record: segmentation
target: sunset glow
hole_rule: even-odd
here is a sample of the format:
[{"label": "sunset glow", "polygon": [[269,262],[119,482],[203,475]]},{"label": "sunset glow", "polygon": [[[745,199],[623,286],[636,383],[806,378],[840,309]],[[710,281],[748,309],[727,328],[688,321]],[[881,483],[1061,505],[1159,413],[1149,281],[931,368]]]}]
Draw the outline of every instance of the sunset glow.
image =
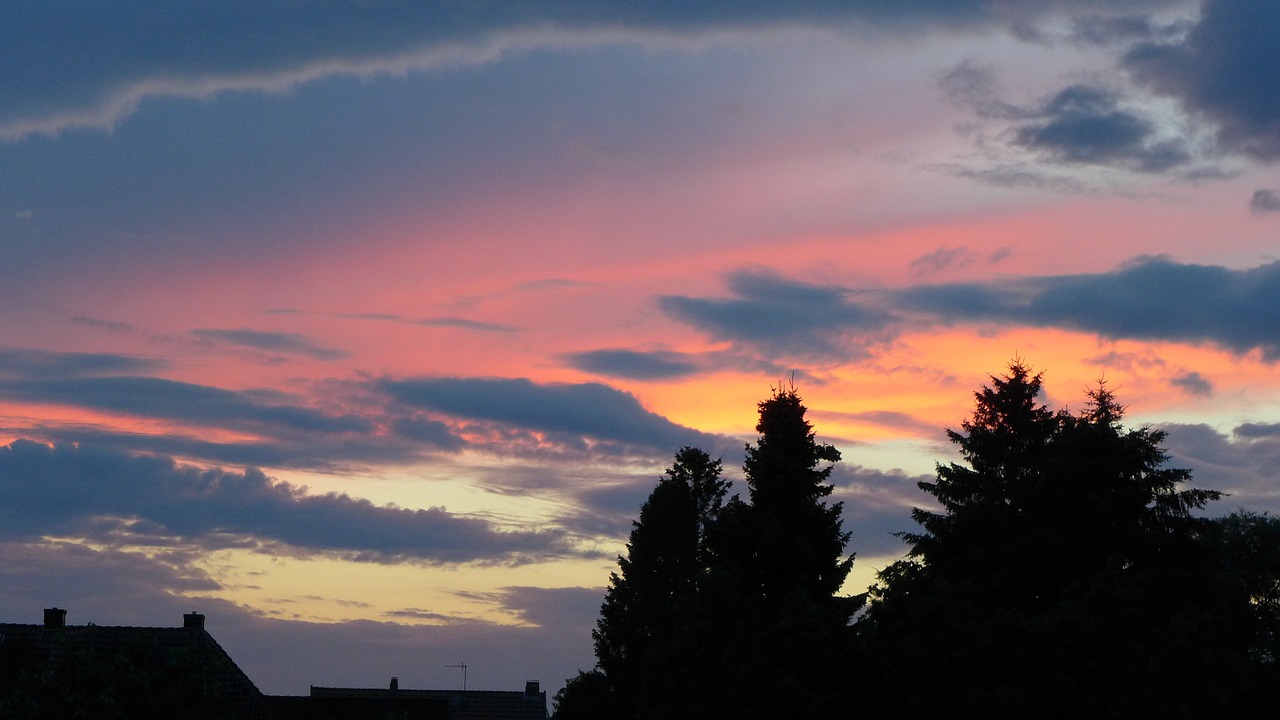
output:
[{"label": "sunset glow", "polygon": [[[820,438],[844,454],[833,478],[857,558],[848,591],[859,592],[899,553],[911,506],[928,502],[915,484],[955,456],[943,430],[960,427],[979,387],[1015,357],[1044,372],[1049,406],[1078,408],[1101,380],[1116,391],[1132,424],[1165,427],[1172,459],[1192,470],[1197,484],[1233,493],[1223,508],[1280,512],[1276,459],[1280,441],[1280,121],[1275,74],[1280,13],[1260,0],[1122,0],[1076,3],[813,3],[792,11],[724,5],[705,13],[571,2],[522,13],[497,5],[396,4],[382,13],[268,2],[254,19],[231,7],[143,22],[119,2],[61,32],[68,9],[40,8],[2,29],[9,76],[0,97],[0,424],[0,620],[25,623],[55,604],[75,623],[167,625],[192,608],[264,692],[299,693],[311,684],[453,683],[449,662],[479,667],[473,687],[516,690],[535,678],[551,691],[593,662],[590,633],[602,594],[641,503],[681,445],[703,446],[737,479],[760,401],[782,382],[797,386]],[[285,664],[274,647],[294,643],[314,654]],[[1224,60],[1213,43],[1231,40],[1238,51]]]}]

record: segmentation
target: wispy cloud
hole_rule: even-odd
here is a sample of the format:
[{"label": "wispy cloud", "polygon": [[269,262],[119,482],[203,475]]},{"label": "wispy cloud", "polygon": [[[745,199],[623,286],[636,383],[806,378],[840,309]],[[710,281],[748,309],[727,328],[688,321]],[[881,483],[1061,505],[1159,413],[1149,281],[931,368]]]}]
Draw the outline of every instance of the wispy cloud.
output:
[{"label": "wispy cloud", "polygon": [[684,354],[667,351],[640,351],[616,348],[596,350],[570,354],[566,358],[570,365],[582,370],[603,375],[638,380],[658,380],[689,376],[699,372],[699,366],[692,358]]},{"label": "wispy cloud", "polygon": [[[780,25],[842,26],[867,21],[904,27],[953,23],[968,24],[990,18],[984,2],[846,3],[811,3],[803,7],[717,3],[678,9],[613,2],[587,3],[572,0],[527,8],[498,4],[446,8],[432,4],[394,4],[306,7],[285,3],[193,7],[184,12],[158,14],[141,7],[111,4],[92,14],[68,14],[53,6],[37,6],[0,30],[0,61],[13,71],[0,114],[0,137],[15,139],[34,133],[55,133],[74,127],[108,127],[134,112],[149,97],[207,98],[228,91],[278,92],[300,84],[338,75],[362,77],[493,61],[529,49],[642,38],[685,38],[694,33]],[[274,28],[269,41],[256,29]]]},{"label": "wispy cloud", "polygon": [[1280,194],[1275,189],[1267,188],[1261,188],[1254,191],[1251,197],[1250,204],[1251,210],[1256,214],[1264,214],[1280,212]]},{"label": "wispy cloud", "polygon": [[57,378],[88,377],[126,373],[152,372],[166,368],[170,363],[161,359],[105,353],[57,352],[29,349],[0,349],[0,377],[23,378],[27,379],[40,378],[46,379]]},{"label": "wispy cloud", "polygon": [[305,356],[321,360],[336,360],[348,357],[349,353],[344,351],[321,346],[301,335],[283,332],[263,331],[243,328],[239,329],[196,329],[190,332],[196,338],[272,352]]}]

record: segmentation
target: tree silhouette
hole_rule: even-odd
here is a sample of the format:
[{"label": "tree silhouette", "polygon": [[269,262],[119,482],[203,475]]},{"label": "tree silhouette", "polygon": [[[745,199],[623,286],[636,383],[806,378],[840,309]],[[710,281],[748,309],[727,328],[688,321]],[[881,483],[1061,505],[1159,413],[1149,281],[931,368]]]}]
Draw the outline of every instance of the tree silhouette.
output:
[{"label": "tree silhouette", "polygon": [[643,505],[616,573],[612,575],[593,638],[599,667],[616,696],[619,709],[628,716],[653,717],[658,710],[686,694],[673,695],[681,683],[696,682],[697,667],[703,654],[696,644],[701,613],[706,609],[698,594],[708,572],[707,534],[719,515],[728,484],[721,476],[721,461],[711,459],[704,450],[686,447],[676,453],[675,460]]},{"label": "tree silhouette", "polygon": [[839,701],[841,673],[846,666],[850,621],[861,600],[838,595],[854,561],[844,553],[850,534],[842,529],[840,503],[825,502],[833,488],[827,481],[840,454],[833,446],[817,443],[803,403],[794,389],[779,389],[759,405],[758,440],[747,447],[744,469],[749,491],[750,504],[735,500],[728,503],[711,538],[714,579],[710,591],[728,651],[712,680],[727,690],[718,707],[726,716],[757,717],[828,715]]},{"label": "tree silhouette", "polygon": [[[1016,360],[1005,374],[977,393],[973,417],[949,435],[965,462],[939,465],[936,480],[919,486],[938,501],[941,509],[912,511],[922,531],[904,534],[910,556],[882,571],[866,617],[859,625],[863,651],[875,657],[874,687],[882,711],[891,707],[899,717],[1059,715],[1133,717],[1200,713],[1225,704],[1204,682],[1222,675],[1209,648],[1223,657],[1241,657],[1225,579],[1207,537],[1209,523],[1191,514],[1221,493],[1180,487],[1191,478],[1187,470],[1165,467],[1164,432],[1122,427],[1123,409],[1104,385],[1090,392],[1083,413],[1053,412],[1038,401],[1043,377]],[[930,668],[926,680],[906,694],[899,678],[919,676],[922,661]]]}]

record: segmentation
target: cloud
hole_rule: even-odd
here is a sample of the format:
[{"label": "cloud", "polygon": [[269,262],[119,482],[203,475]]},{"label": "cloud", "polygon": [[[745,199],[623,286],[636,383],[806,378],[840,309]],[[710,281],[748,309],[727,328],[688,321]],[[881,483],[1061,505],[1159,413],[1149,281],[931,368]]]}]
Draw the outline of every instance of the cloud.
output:
[{"label": "cloud", "polygon": [[[200,5],[160,14],[144,2],[107,3],[90,12],[69,12],[60,4],[37,3],[0,29],[0,65],[9,70],[0,101],[0,138],[17,139],[35,133],[55,133],[76,127],[108,128],[133,113],[144,100],[157,97],[206,98],[232,91],[277,92],[334,75],[362,77],[497,61],[511,53],[616,42],[681,43],[726,32],[801,27],[854,31],[863,28],[911,33],[946,27],[971,29],[1058,11],[1058,3],[1017,0],[993,4],[985,0],[829,1],[800,4],[709,2],[693,5],[612,1],[562,0],[531,5],[502,3],[452,4],[387,2],[313,5],[278,1]],[[1106,4],[1118,8],[1150,6],[1151,0],[1118,0]]]},{"label": "cloud", "polygon": [[1139,41],[1166,41],[1175,40],[1183,36],[1191,26],[1189,21],[1180,19],[1169,23],[1162,23],[1150,15],[1132,14],[1114,16],[1102,15],[1088,15],[1072,18],[1070,36],[1071,40],[1082,45],[1108,46]]},{"label": "cloud", "polygon": [[200,436],[175,433],[143,433],[111,430],[93,426],[49,424],[28,428],[7,428],[10,433],[56,443],[86,443],[120,452],[136,452],[166,455],[227,465],[319,470],[334,472],[371,465],[408,464],[434,451],[452,452],[465,446],[465,442],[454,436],[440,438],[405,435],[390,437],[362,435],[336,437],[330,434],[271,437],[260,440],[214,441]]},{"label": "cloud", "polygon": [[[492,595],[492,603],[529,622],[522,625],[502,625],[476,620],[464,620],[420,607],[388,612],[386,617],[409,622],[311,622],[281,619],[211,595],[219,584],[184,558],[85,546],[70,542],[42,543],[0,542],[0,621],[41,623],[41,608],[56,606],[67,609],[69,625],[180,627],[183,613],[195,611],[206,615],[206,628],[259,688],[269,694],[305,695],[310,685],[349,687],[385,687],[388,676],[398,675],[404,688],[449,687],[457,671],[442,667],[461,658],[473,658],[477,648],[499,648],[503,657],[491,659],[479,675],[485,688],[523,690],[525,681],[539,678],[550,696],[570,677],[593,662],[590,635],[605,588],[504,588]],[[418,624],[424,618],[446,620],[444,624]]]},{"label": "cloud", "polygon": [[964,126],[965,133],[991,159],[988,167],[976,169],[964,166],[938,166],[951,174],[1001,186],[1023,186],[1078,193],[1086,188],[1079,180],[1054,176],[1034,167],[1027,167],[1018,156],[998,151],[1008,147],[1035,153],[1039,160],[1067,166],[1086,165],[1121,168],[1143,173],[1161,173],[1189,165],[1194,160],[1188,140],[1176,128],[1163,128],[1148,116],[1123,106],[1123,96],[1114,89],[1079,83],[1067,86],[1031,104],[1018,104],[1003,99],[992,69],[964,60],[942,75],[937,84],[949,100],[974,112],[981,122]]},{"label": "cloud", "polygon": [[894,304],[898,309],[922,312],[936,321],[995,321],[1064,328],[1096,333],[1105,337],[1191,342],[1212,342],[1238,354],[1258,349],[1269,362],[1280,358],[1280,263],[1271,263],[1250,269],[1234,270],[1219,266],[1180,264],[1161,258],[1145,258],[1108,273],[1029,278],[1020,281],[919,286],[897,292]]},{"label": "cloud", "polygon": [[634,396],[599,383],[567,384],[536,384],[527,379],[485,378],[417,378],[380,381],[377,386],[397,403],[457,418],[491,422],[575,440],[605,441],[623,446],[637,446],[669,452],[685,445],[716,446],[723,440],[677,424],[645,409]]},{"label": "cloud", "polygon": [[36,6],[0,31],[0,65],[13,70],[0,104],[0,136],[16,138],[35,132],[56,132],[76,126],[108,127],[134,111],[144,98],[161,96],[202,98],[233,90],[276,91],[331,75],[365,76],[464,63],[490,62],[509,52],[566,42],[567,29],[616,28],[649,31],[680,32],[782,21],[803,22],[831,21],[849,13],[837,4],[816,4],[805,14],[792,14],[757,4],[740,9],[717,3],[681,10],[618,3],[592,4],[573,1],[541,4],[535,9],[503,4],[445,7],[432,4],[376,3],[376,7],[337,5],[312,7],[283,2],[194,6],[178,12],[158,13],[137,2],[110,4],[93,13],[69,13],[59,6]]},{"label": "cloud", "polygon": [[814,285],[783,278],[771,272],[754,270],[731,273],[728,277],[729,290],[737,297],[722,299],[709,299],[684,296],[661,296],[658,303],[664,313],[703,331],[714,339],[764,348],[780,357],[815,359],[849,358],[853,351],[848,341],[851,334],[867,337],[883,329],[890,318],[878,310],[851,302],[847,290],[839,287]]},{"label": "cloud", "polygon": [[304,356],[322,360],[335,360],[349,357],[349,352],[323,347],[315,344],[303,336],[291,333],[257,331],[250,329],[197,329],[190,332],[195,337],[261,350]]},{"label": "cloud", "polygon": [[395,314],[370,312],[362,313],[321,313],[289,308],[273,308],[266,311],[270,314],[285,315],[310,315],[341,319],[389,322],[430,327],[445,327],[486,332],[509,333],[518,332],[519,328],[510,325],[473,320],[451,316],[417,318]]},{"label": "cloud", "polygon": [[1240,507],[1255,512],[1280,513],[1280,487],[1276,483],[1280,470],[1280,435],[1273,424],[1244,423],[1228,434],[1204,424],[1164,424],[1158,427],[1168,432],[1165,446],[1171,457],[1170,465],[1189,468],[1193,474],[1195,486],[1223,491],[1231,496],[1209,509],[1211,515],[1220,515]]},{"label": "cloud", "polygon": [[731,286],[739,297],[731,299],[659,298],[664,311],[719,340],[733,342],[779,357],[801,357],[826,362],[846,361],[873,342],[885,342],[908,329],[962,323],[990,323],[1060,328],[1091,333],[1104,337],[1194,343],[1211,342],[1237,354],[1259,351],[1266,361],[1280,361],[1280,262],[1239,270],[1216,266],[1174,263],[1166,258],[1138,258],[1112,272],[1057,276],[1042,276],[963,283],[919,284],[897,289],[848,290],[747,273],[735,275]]},{"label": "cloud", "polygon": [[907,546],[894,534],[917,529],[911,518],[911,508],[919,506],[932,506],[932,499],[919,489],[918,482],[935,479],[926,475],[911,476],[899,471],[882,471],[846,463],[836,465],[831,477],[834,489],[830,499],[844,503],[842,513],[844,528],[853,533],[848,549],[864,556],[887,556],[905,552]]},{"label": "cloud", "polygon": [[501,589],[502,605],[517,615],[522,621],[535,626],[554,627],[575,626],[586,629],[588,636],[594,627],[605,592],[603,588],[569,587],[554,588],[519,586],[510,586]]},{"label": "cloud", "polygon": [[518,332],[519,328],[510,325],[478,321],[455,317],[436,317],[419,319],[408,321],[412,324],[431,327],[446,327],[487,332],[508,333]]},{"label": "cloud", "polygon": [[1180,140],[1157,140],[1158,131],[1153,123],[1135,113],[1118,108],[1118,98],[1114,93],[1096,87],[1073,85],[1062,90],[1046,100],[1036,113],[1042,120],[1019,125],[1016,129],[1014,142],[1024,148],[1043,151],[1059,162],[1120,166],[1142,172],[1161,172],[1189,163],[1191,156]]},{"label": "cloud", "polygon": [[1190,395],[1204,397],[1208,397],[1213,395],[1213,384],[1199,372],[1193,371],[1189,371],[1175,377],[1170,380],[1171,384],[1181,389]]},{"label": "cloud", "polygon": [[816,419],[827,419],[865,423],[902,431],[925,437],[938,437],[941,433],[941,429],[906,413],[886,410],[855,412],[844,412],[824,410],[814,410],[809,413]]},{"label": "cloud", "polygon": [[503,532],[481,519],[456,515],[439,508],[413,510],[379,506],[343,494],[307,495],[303,489],[273,480],[254,468],[240,472],[182,466],[165,457],[131,455],[87,446],[48,445],[20,440],[0,449],[0,534],[12,541],[51,535],[116,541],[142,535],[150,541],[181,546],[185,543],[216,547],[243,536],[262,544],[280,543],[305,553],[337,553],[352,559],[380,562],[413,561],[433,563],[516,562],[579,554],[562,534],[549,531]]},{"label": "cloud", "polygon": [[159,359],[104,353],[55,352],[30,349],[0,349],[0,377],[21,378],[27,379],[40,378],[92,377],[93,376],[154,371],[166,368],[169,363]]},{"label": "cloud", "polygon": [[625,349],[603,349],[567,355],[566,359],[570,365],[578,369],[602,375],[638,380],[657,380],[685,377],[698,373],[699,367],[688,355],[666,351],[637,351]]},{"label": "cloud", "polygon": [[1280,29],[1280,6],[1269,0],[1203,0],[1199,21],[1181,42],[1145,42],[1128,51],[1122,64],[1140,84],[1177,99],[1191,115],[1207,118],[1216,128],[1217,140],[1223,149],[1269,163],[1280,159],[1280,75],[1270,70],[1280,65],[1280,45],[1274,41]]},{"label": "cloud", "polygon": [[1280,212],[1280,194],[1274,189],[1261,188],[1254,191],[1250,201],[1250,208],[1256,214],[1264,214]]},{"label": "cloud", "polygon": [[290,403],[291,398],[276,392],[237,392],[201,385],[148,377],[120,376],[121,377],[53,378],[0,380],[0,396],[26,402],[67,405],[139,416],[168,419],[197,424],[253,429],[270,427],[309,432],[329,433],[369,432],[373,424],[367,419],[352,415],[331,415],[320,411]]},{"label": "cloud", "polygon": [[959,247],[941,247],[932,252],[913,259],[907,266],[914,277],[927,277],[952,268],[960,269],[969,266],[978,255],[968,248],[961,246]]}]

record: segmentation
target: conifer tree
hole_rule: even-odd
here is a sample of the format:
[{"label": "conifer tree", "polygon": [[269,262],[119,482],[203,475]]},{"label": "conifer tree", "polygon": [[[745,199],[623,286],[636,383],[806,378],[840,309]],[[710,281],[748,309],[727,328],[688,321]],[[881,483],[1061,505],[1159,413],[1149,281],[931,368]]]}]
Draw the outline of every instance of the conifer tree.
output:
[{"label": "conifer tree", "polygon": [[840,455],[832,445],[818,443],[801,399],[793,388],[776,390],[773,396],[759,404],[758,440],[747,448],[743,467],[749,491],[749,503],[732,502],[726,507],[717,533],[712,538],[717,557],[716,577],[729,586],[718,584],[716,604],[724,610],[720,620],[736,628],[736,634],[728,635],[728,657],[717,680],[726,690],[725,715],[747,718],[827,716],[848,697],[843,691],[851,619],[861,600],[839,595],[854,559],[844,551],[851,534],[843,530],[841,519],[842,504],[825,501],[834,488],[827,481]]},{"label": "conifer tree", "polygon": [[711,459],[704,450],[688,447],[679,450],[673,463],[643,505],[628,542],[625,556],[619,557],[619,570],[612,575],[593,638],[599,666],[626,716],[654,717],[658,707],[671,702],[672,681],[692,682],[696,652],[698,616],[703,606],[697,594],[708,571],[707,535],[720,511],[728,485],[721,477],[721,461]]},{"label": "conifer tree", "polygon": [[[960,432],[948,432],[965,462],[939,465],[936,480],[919,484],[941,507],[912,512],[922,531],[905,535],[910,556],[882,571],[867,615],[859,625],[864,651],[876,656],[872,687],[880,689],[881,709],[899,717],[1029,716],[1051,711],[1070,716],[1152,717],[1186,712],[1195,718],[1218,701],[1185,674],[1192,669],[1217,678],[1203,651],[1211,646],[1242,656],[1213,638],[1237,633],[1217,586],[1214,553],[1204,541],[1207,525],[1192,513],[1221,494],[1182,486],[1191,478],[1187,470],[1167,467],[1163,431],[1122,427],[1123,409],[1104,385],[1090,392],[1083,413],[1053,412],[1039,402],[1042,377],[1017,360],[1006,373],[976,394],[976,408]],[[918,669],[923,658],[934,671],[909,694],[892,692],[895,679]]]}]

